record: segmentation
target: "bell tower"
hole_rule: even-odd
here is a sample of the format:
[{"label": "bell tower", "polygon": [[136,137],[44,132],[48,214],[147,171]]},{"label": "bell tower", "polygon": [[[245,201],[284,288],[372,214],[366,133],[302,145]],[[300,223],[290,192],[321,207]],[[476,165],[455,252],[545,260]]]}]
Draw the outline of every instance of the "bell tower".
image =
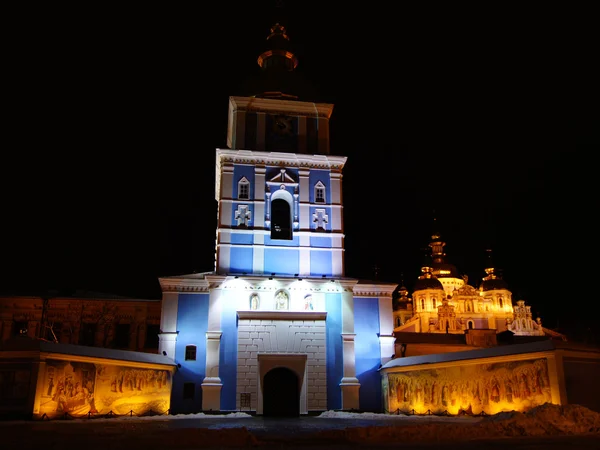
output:
[{"label": "bell tower", "polygon": [[218,220],[215,269],[218,274],[241,274],[318,277],[339,277],[344,275],[342,172],[347,157],[330,156],[329,139],[329,121],[334,105],[300,100],[303,93],[309,92],[302,80],[293,76],[299,62],[289,44],[289,37],[284,26],[276,22],[267,38],[268,48],[256,58],[261,75],[246,88],[255,94],[247,96],[231,96],[229,102],[227,149],[216,149],[216,199],[218,203]]}]

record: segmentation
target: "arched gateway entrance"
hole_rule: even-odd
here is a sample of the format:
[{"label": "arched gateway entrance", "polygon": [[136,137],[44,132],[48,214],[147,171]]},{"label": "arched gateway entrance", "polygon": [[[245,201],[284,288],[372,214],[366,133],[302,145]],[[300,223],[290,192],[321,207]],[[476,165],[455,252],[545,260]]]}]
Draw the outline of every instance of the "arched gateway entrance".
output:
[{"label": "arched gateway entrance", "polygon": [[299,416],[299,399],[300,395],[299,388],[299,381],[297,375],[290,369],[284,367],[281,367],[270,370],[264,377],[263,386],[263,415],[273,417],[295,417]]},{"label": "arched gateway entrance", "polygon": [[278,417],[296,417],[302,414],[307,414],[306,384],[307,354],[258,354],[258,397],[257,414],[265,416]]}]

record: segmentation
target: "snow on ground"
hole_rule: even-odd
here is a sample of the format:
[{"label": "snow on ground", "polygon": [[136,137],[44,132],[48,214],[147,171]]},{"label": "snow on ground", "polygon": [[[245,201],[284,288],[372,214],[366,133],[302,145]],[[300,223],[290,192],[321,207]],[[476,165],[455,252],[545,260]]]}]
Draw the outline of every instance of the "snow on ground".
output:
[{"label": "snow on ground", "polygon": [[[600,439],[600,414],[580,405],[556,405],[547,403],[524,413],[514,411],[488,416],[387,415],[383,414],[326,411],[315,417],[324,420],[324,428],[310,429],[310,436],[305,436],[303,432],[298,436],[301,440],[307,438],[324,443],[346,443],[374,445],[396,442],[411,443],[426,443],[518,437],[541,437],[565,435],[597,435]],[[192,414],[164,415],[143,417],[125,416],[108,418],[61,420],[39,423],[34,434],[27,426],[22,427],[35,441],[44,442],[51,436],[53,441],[59,442],[61,435],[68,436],[68,441],[76,447],[79,441],[77,427],[51,426],[60,423],[88,423],[90,427],[86,433],[93,433],[96,447],[85,444],[88,450],[102,448],[112,439],[106,433],[118,433],[120,440],[124,440],[127,432],[141,431],[140,427],[144,425],[143,432],[135,435],[135,442],[147,449],[164,448],[191,448],[201,442],[204,447],[256,447],[264,444],[264,436],[252,433],[252,415],[242,412],[220,414]],[[212,425],[208,427],[166,429],[165,421],[184,419],[216,419],[225,419],[222,425]],[[23,436],[11,435],[11,430],[19,427],[10,427],[8,423],[1,423],[6,442],[23,442]],[[348,426],[325,426],[326,419],[348,419]],[[240,423],[226,425],[227,419],[242,419]],[[98,427],[92,425],[99,422],[112,422]],[[147,421],[163,421],[154,427]],[[88,439],[89,435],[81,431],[81,439]],[[369,420],[373,420],[373,426],[364,426]]]},{"label": "snow on ground", "polygon": [[[418,442],[447,441],[526,436],[550,436],[584,434],[600,434],[600,414],[580,405],[567,405],[563,406],[547,403],[524,413],[514,411],[499,413],[495,415],[484,417],[477,421],[463,421],[474,418],[465,416],[453,417],[407,416],[396,416],[400,422],[409,418],[413,420],[412,424],[400,427],[396,425],[345,429],[343,437],[346,441],[371,443],[386,442],[401,438],[402,442]],[[421,420],[429,418],[430,423],[414,423],[417,417]]]}]

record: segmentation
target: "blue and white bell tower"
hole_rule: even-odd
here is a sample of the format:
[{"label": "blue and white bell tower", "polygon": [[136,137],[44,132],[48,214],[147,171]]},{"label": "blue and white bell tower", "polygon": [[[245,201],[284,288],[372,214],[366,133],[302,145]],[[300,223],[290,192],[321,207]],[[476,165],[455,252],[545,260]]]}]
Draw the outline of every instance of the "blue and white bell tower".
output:
[{"label": "blue and white bell tower", "polygon": [[[289,138],[296,137],[299,144],[306,141],[306,128],[314,128],[315,133],[328,134],[329,119],[334,105],[286,101],[272,99],[231,97],[229,108],[231,142],[244,147],[216,150],[216,199],[219,205],[217,234],[216,271],[220,273],[307,277],[312,276],[339,277],[344,275],[342,180],[342,170],[347,158],[322,154],[271,152],[245,150],[245,135],[250,122],[257,128],[252,134],[261,143],[279,136],[277,121],[285,121],[291,129]],[[326,140],[322,140],[323,146],[314,150],[328,150]]]},{"label": "blue and white bell tower", "polygon": [[171,404],[173,413],[246,410],[265,415],[296,415],[333,409],[381,411],[383,407],[379,367],[391,359],[394,352],[392,294],[397,285],[345,277],[342,178],[346,157],[329,154],[329,121],[334,107],[330,104],[299,100],[301,90],[293,77],[298,61],[290,49],[285,27],[275,24],[268,39],[270,48],[259,56],[258,63],[268,83],[257,88],[254,95],[229,97],[227,148],[215,150],[215,196],[218,206],[214,271],[159,278],[163,293],[160,342],[160,351],[173,358],[179,369],[174,376]]}]

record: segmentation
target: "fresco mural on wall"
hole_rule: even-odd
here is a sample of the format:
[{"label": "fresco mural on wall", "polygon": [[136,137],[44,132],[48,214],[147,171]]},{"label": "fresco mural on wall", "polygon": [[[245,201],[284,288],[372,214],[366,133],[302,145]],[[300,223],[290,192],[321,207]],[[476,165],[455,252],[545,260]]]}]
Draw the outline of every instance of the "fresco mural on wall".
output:
[{"label": "fresco mural on wall", "polygon": [[524,411],[552,400],[551,389],[546,358],[533,360],[504,362],[489,364],[479,364],[433,369],[418,370],[401,373],[390,373],[383,378],[384,406],[386,411],[393,412],[397,410],[422,414],[428,412],[458,414],[462,412],[470,414],[478,414],[482,412],[493,414],[503,411]]},{"label": "fresco mural on wall", "polygon": [[141,415],[149,412],[166,413],[170,407],[171,375],[168,370],[142,369],[120,366],[101,364],[47,360],[45,380],[40,402],[39,414],[58,415],[66,413],[73,416],[81,416],[89,414],[105,414],[112,413],[118,415],[130,414]]}]

